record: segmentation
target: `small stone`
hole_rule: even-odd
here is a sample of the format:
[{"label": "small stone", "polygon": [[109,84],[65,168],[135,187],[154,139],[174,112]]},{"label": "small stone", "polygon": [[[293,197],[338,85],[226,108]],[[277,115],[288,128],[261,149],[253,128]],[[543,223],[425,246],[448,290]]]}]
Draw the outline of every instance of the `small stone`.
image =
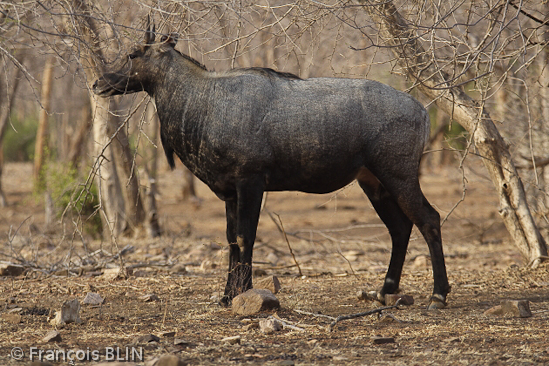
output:
[{"label": "small stone", "polygon": [[7,262],[0,262],[0,276],[17,276],[21,275],[24,271],[24,267],[19,265],[14,264]]},{"label": "small stone", "polygon": [[394,337],[387,337],[375,336],[371,338],[373,343],[376,344],[382,344],[395,343],[395,341]]},{"label": "small stone", "polygon": [[160,340],[160,338],[159,337],[152,334],[148,334],[140,336],[139,335],[136,339],[135,337],[133,344],[143,344],[153,342],[159,342]]},{"label": "small stone", "polygon": [[97,293],[93,292],[88,292],[83,300],[83,302],[81,303],[88,305],[99,305],[104,303],[105,299],[101,297],[102,296]]},{"label": "small stone", "polygon": [[162,337],[167,338],[173,338],[175,336],[176,332],[174,331],[167,331],[169,332],[165,332],[161,334]]},{"label": "small stone", "polygon": [[385,297],[385,302],[386,306],[392,306],[396,304],[398,300],[400,300],[399,304],[402,305],[412,305],[414,304],[414,300],[412,296],[411,295],[393,294],[386,294]]},{"label": "small stone", "polygon": [[502,310],[506,313],[510,315],[517,316],[522,318],[531,317],[532,313],[530,309],[529,300],[505,300],[501,302]]},{"label": "small stone", "polygon": [[154,294],[148,294],[143,296],[139,296],[141,297],[139,298],[145,302],[161,301],[160,300],[160,299],[157,295],[153,293]]},{"label": "small stone", "polygon": [[156,366],[184,366],[188,364],[175,355],[162,355],[155,365]]},{"label": "small stone", "polygon": [[378,323],[393,323],[397,322],[399,323],[403,322],[399,320],[392,314],[384,314],[379,318]]},{"label": "small stone", "polygon": [[378,299],[378,292],[374,290],[375,291],[369,291],[359,290],[356,295],[358,299],[358,300],[373,301],[377,301]]},{"label": "small stone", "polygon": [[79,314],[80,310],[80,304],[78,299],[73,299],[65,302],[62,306],[60,311],[57,311],[54,319],[50,320],[50,324],[55,325],[53,326],[58,326],[70,323],[74,323],[78,324],[82,323],[82,321]]},{"label": "small stone", "polygon": [[190,345],[190,342],[186,340],[177,338],[174,338],[174,345],[177,346],[186,346]]},{"label": "small stone", "polygon": [[255,281],[254,287],[258,289],[266,289],[270,290],[273,294],[277,294],[280,291],[281,287],[280,282],[277,276],[269,276],[269,277],[261,279],[257,281]]},{"label": "small stone", "polygon": [[116,267],[114,268],[105,268],[103,271],[103,273],[102,278],[106,280],[112,280],[123,277],[122,271],[121,271],[120,267]]},{"label": "small stone", "polygon": [[502,300],[500,305],[495,306],[485,311],[483,315],[492,316],[501,316],[520,317],[524,318],[532,316],[528,300]]},{"label": "small stone", "polygon": [[179,263],[175,265],[170,269],[171,274],[172,273],[184,274],[187,273],[186,266],[187,265],[183,263]]},{"label": "small stone", "polygon": [[47,343],[56,342],[61,342],[62,339],[59,332],[55,330],[51,330],[53,331],[48,332],[44,338],[43,337],[42,341]]},{"label": "small stone", "polygon": [[1,318],[2,320],[11,324],[19,324],[21,321],[21,315],[17,313],[5,313],[1,315]]},{"label": "small stone", "polygon": [[497,305],[489,309],[484,312],[484,315],[489,316],[498,316],[503,315],[502,305]]},{"label": "small stone", "polygon": [[270,290],[264,289],[251,289],[235,297],[232,302],[232,312],[238,315],[247,316],[256,314],[262,311],[277,309],[280,307],[280,302]]},{"label": "small stone", "polygon": [[235,336],[223,338],[221,341],[224,343],[233,344],[240,344],[241,340],[241,336],[239,335]]},{"label": "small stone", "polygon": [[271,334],[282,329],[282,324],[278,320],[271,318],[267,319],[261,319],[259,322],[259,327],[261,331],[262,332],[266,334]]}]

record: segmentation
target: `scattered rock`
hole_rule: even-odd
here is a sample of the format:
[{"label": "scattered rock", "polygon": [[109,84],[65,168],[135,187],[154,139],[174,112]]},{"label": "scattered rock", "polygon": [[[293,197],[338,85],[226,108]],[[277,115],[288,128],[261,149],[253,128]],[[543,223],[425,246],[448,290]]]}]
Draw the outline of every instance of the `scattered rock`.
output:
[{"label": "scattered rock", "polygon": [[393,314],[387,313],[388,314],[384,314],[379,318],[378,323],[402,323],[402,321],[396,318]]},{"label": "scattered rock", "polygon": [[60,311],[57,311],[54,319],[50,320],[50,324],[56,326],[60,326],[69,323],[74,323],[78,324],[82,323],[82,321],[79,314],[80,310],[80,304],[78,299],[74,299],[65,302],[62,306]]},{"label": "scattered rock", "polygon": [[190,342],[186,340],[177,338],[174,338],[174,345],[177,346],[186,346],[190,345]]},{"label": "scattered rock", "polygon": [[495,306],[485,311],[483,315],[492,316],[503,316],[520,317],[524,318],[532,316],[528,300],[503,300],[500,305]]},{"label": "scattered rock", "polygon": [[160,301],[160,299],[157,295],[153,293],[154,294],[148,294],[140,297],[140,299],[146,302]]},{"label": "scattered rock", "polygon": [[532,313],[530,309],[529,300],[504,300],[501,304],[504,313],[520,317],[522,318],[531,317]]},{"label": "scattered rock", "polygon": [[17,313],[5,313],[1,315],[1,318],[2,320],[11,324],[19,324],[21,321],[21,315]]},{"label": "scattered rock", "polygon": [[491,315],[498,316],[503,315],[502,305],[497,305],[489,309],[484,312],[484,315],[490,316]]},{"label": "scattered rock", "polygon": [[376,344],[382,344],[395,343],[395,341],[394,337],[387,337],[375,336],[371,338],[373,343]]},{"label": "scattered rock", "polygon": [[360,290],[357,292],[357,296],[358,300],[373,301],[377,301],[378,299],[378,292],[374,290],[375,291],[368,291]]},{"label": "scattered rock", "polygon": [[281,287],[279,279],[275,276],[269,276],[269,277],[261,279],[255,282],[254,287],[260,289],[266,289],[270,290],[273,294],[277,294],[280,291]]},{"label": "scattered rock", "polygon": [[143,344],[153,342],[159,342],[160,340],[160,338],[159,337],[152,334],[145,334],[147,335],[138,336],[138,337],[134,339],[133,344]]},{"label": "scattered rock", "polygon": [[392,306],[396,304],[398,300],[400,300],[399,304],[402,305],[412,305],[414,304],[414,300],[412,296],[411,295],[395,294],[386,294],[385,297],[385,302],[386,306]]},{"label": "scattered rock", "polygon": [[188,364],[175,355],[164,355],[160,357],[160,358],[155,364],[155,366],[184,366]]},{"label": "scattered rock", "polygon": [[18,265],[7,262],[0,262],[0,276],[17,276],[21,275],[24,271],[25,270],[23,266]]},{"label": "scattered rock", "polygon": [[81,303],[88,305],[99,305],[104,303],[105,299],[101,297],[102,296],[97,293],[93,292],[88,292],[83,300],[83,302]]},{"label": "scattered rock", "polygon": [[167,331],[169,332],[165,332],[161,334],[162,337],[167,338],[173,338],[175,336],[176,332],[174,331]]},{"label": "scattered rock", "polygon": [[124,277],[120,267],[117,267],[113,268],[105,268],[103,271],[103,273],[102,278],[106,280],[113,280],[115,279]]},{"label": "scattered rock", "polygon": [[276,309],[280,307],[279,301],[270,290],[264,289],[251,289],[235,297],[232,302],[232,311],[234,314],[246,316],[257,314],[262,311]]},{"label": "scattered rock", "polygon": [[259,322],[259,327],[262,332],[266,334],[269,334],[282,330],[282,323],[275,319],[271,318],[269,319],[261,319]]},{"label": "scattered rock", "polygon": [[48,332],[44,338],[43,337],[42,341],[47,343],[56,342],[61,342],[62,339],[59,332],[55,330],[51,330],[53,331]]},{"label": "scattered rock", "polygon": [[222,339],[223,344],[224,343],[233,344],[240,344],[241,340],[241,336],[239,335],[236,336],[228,337]]}]

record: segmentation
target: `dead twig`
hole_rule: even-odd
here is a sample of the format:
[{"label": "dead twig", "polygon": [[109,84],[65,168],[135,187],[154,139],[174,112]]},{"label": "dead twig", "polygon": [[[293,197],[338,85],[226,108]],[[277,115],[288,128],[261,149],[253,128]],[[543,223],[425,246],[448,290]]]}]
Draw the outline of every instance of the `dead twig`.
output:
[{"label": "dead twig", "polygon": [[329,329],[331,332],[335,326],[339,322],[345,320],[353,319],[370,315],[378,313],[381,313],[382,311],[396,308],[400,305],[400,298],[396,303],[395,305],[382,307],[374,309],[364,312],[346,315],[338,316],[335,320],[335,321],[330,324]]},{"label": "dead twig", "polygon": [[274,316],[272,315],[267,318],[269,319],[274,319],[281,323],[284,328],[288,328],[289,329],[298,331],[303,332],[305,332],[305,329],[298,327],[289,323],[289,322],[282,319],[277,316]]},{"label": "dead twig", "polygon": [[[303,276],[301,269],[298,262],[297,261],[290,244],[285,230],[284,229],[282,221],[280,217],[277,213],[273,213],[269,212],[268,213],[270,217],[277,227],[277,228],[283,235],[286,241],[291,255],[298,269],[299,275],[299,276]],[[273,216],[273,214],[277,216],[279,223],[277,223]]]},{"label": "dead twig", "polygon": [[329,319],[333,321],[336,321],[337,319],[338,318],[327,315],[314,313],[300,310],[296,309],[292,310],[300,314],[307,315],[315,317],[319,317]]}]

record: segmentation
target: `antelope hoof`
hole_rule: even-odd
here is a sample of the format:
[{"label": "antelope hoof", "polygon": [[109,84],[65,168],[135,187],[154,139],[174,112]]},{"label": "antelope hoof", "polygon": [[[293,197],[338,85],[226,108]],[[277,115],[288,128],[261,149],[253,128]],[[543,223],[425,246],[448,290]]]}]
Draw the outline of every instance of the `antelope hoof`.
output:
[{"label": "antelope hoof", "polygon": [[441,295],[435,294],[431,297],[429,304],[427,308],[427,310],[431,310],[442,309],[446,307],[446,303],[444,299]]}]

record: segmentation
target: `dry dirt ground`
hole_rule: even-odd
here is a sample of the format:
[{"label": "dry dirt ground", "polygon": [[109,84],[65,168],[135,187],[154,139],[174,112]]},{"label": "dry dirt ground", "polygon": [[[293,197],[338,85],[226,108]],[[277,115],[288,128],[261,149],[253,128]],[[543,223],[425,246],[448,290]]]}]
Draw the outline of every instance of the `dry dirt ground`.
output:
[{"label": "dry dirt ground", "polygon": [[[118,249],[112,243],[88,240],[84,246],[69,224],[47,229],[44,225],[43,204],[31,196],[31,165],[7,164],[2,182],[11,206],[0,210],[0,237],[2,261],[16,253],[40,268],[18,277],[0,277],[1,316],[13,310],[21,315],[21,322],[14,324],[7,317],[0,319],[0,365],[28,364],[31,351],[51,356],[54,350],[62,361],[62,350],[82,358],[84,352],[99,352],[102,360],[113,356],[111,347],[120,347],[119,358],[126,359],[126,350],[142,349],[143,361],[135,354],[134,362],[142,366],[162,354],[174,353],[189,364],[216,364],[325,365],[335,364],[456,365],[518,365],[549,364],[549,269],[546,264],[535,270],[525,268],[498,215],[498,202],[491,185],[477,161],[467,168],[467,196],[442,227],[448,273],[452,289],[446,310],[425,311],[432,286],[432,277],[426,244],[414,228],[401,283],[401,292],[414,296],[415,304],[388,311],[396,320],[384,323],[375,315],[340,322],[330,333],[328,328],[331,320],[301,313],[296,310],[335,316],[360,312],[377,307],[373,303],[357,300],[356,291],[380,288],[390,254],[390,238],[369,203],[356,184],[330,195],[310,195],[292,192],[269,194],[260,221],[253,265],[265,275],[277,275],[283,288],[277,295],[282,307],[279,311],[262,313],[250,320],[274,315],[305,330],[284,329],[269,336],[247,326],[247,321],[215,303],[223,290],[226,262],[224,205],[203,186],[198,186],[201,205],[181,202],[182,170],[162,172],[159,181],[159,211],[165,234],[159,239],[118,238]],[[462,197],[462,176],[456,168],[424,173],[421,179],[424,193],[444,217]],[[102,306],[81,305],[81,323],[58,327],[61,342],[45,343],[43,337],[54,328],[48,321],[67,299],[82,299],[91,290],[107,299]],[[529,299],[533,316],[529,318],[486,316],[484,312],[505,299]],[[120,264],[112,255],[125,248],[123,260],[134,271],[127,279],[113,279],[101,274],[102,268]],[[268,213],[277,213],[282,220],[289,242],[303,273],[300,277],[287,245]],[[48,271],[71,261],[77,273]],[[377,345],[371,340],[373,336],[394,337],[395,343]],[[15,361],[10,354],[17,346],[23,353],[23,361]],[[221,339],[239,335],[241,344],[227,344]],[[139,341],[139,337],[151,334],[160,338],[152,342]],[[143,295],[156,294],[159,300],[146,302]],[[76,359],[71,363],[67,360],[58,364],[94,364]]]}]

